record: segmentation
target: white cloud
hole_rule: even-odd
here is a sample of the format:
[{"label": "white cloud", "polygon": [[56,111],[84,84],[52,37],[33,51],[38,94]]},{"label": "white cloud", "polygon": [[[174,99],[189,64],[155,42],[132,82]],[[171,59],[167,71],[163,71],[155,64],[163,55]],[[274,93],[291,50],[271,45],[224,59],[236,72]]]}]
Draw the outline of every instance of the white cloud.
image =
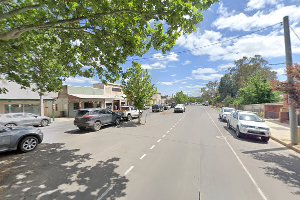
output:
[{"label": "white cloud", "polygon": [[[224,37],[220,32],[210,31],[205,31],[202,35],[199,31],[188,36],[181,37],[178,41],[178,45],[190,50],[193,55],[208,55],[211,61],[221,60],[232,61],[240,58],[244,56],[248,56],[261,55],[266,58],[274,58],[281,57],[285,55],[284,49],[285,49],[284,45],[283,32],[275,30],[266,35],[253,34],[233,40],[229,41],[230,37]],[[300,54],[300,44],[295,36],[291,34],[293,54]],[[300,31],[300,27],[295,27],[296,31]],[[228,41],[223,43],[220,44],[220,41]]]},{"label": "white cloud", "polygon": [[187,60],[181,64],[184,66],[190,64],[192,62],[190,60]]},{"label": "white cloud", "polygon": [[284,75],[286,75],[286,69],[284,67],[280,68],[271,70],[277,72],[278,77],[279,76]]},{"label": "white cloud", "polygon": [[204,85],[188,85],[184,87],[191,89],[195,89],[204,87]]},{"label": "white cloud", "polygon": [[233,64],[229,63],[227,64],[225,64],[218,66],[218,70],[221,71],[225,71],[229,69],[229,68],[235,66]]},{"label": "white cloud", "polygon": [[262,9],[266,7],[268,5],[275,5],[280,3],[282,1],[280,0],[250,0],[247,4],[247,9],[249,10]]},{"label": "white cloud", "polygon": [[216,70],[212,68],[199,68],[197,69],[192,71],[192,75],[193,79],[200,80],[208,81],[213,80],[215,80],[220,78],[224,75],[220,74],[218,74]]},{"label": "white cloud", "polygon": [[283,21],[283,17],[285,16],[289,16],[290,18],[291,23],[298,23],[300,20],[300,6],[292,5],[290,6],[284,6],[278,7],[274,10],[269,11],[268,13],[263,11],[258,11],[252,15],[248,15],[244,13],[239,13],[233,14],[226,16],[222,16],[213,22],[213,26],[214,26],[218,29],[226,29],[240,31],[249,31],[254,29],[263,28]]},{"label": "white cloud", "polygon": [[169,76],[174,77],[177,76],[175,75],[177,74],[173,74]]},{"label": "white cloud", "polygon": [[157,84],[166,86],[170,86],[174,85],[178,83],[182,83],[187,79],[182,79],[178,80],[172,81],[158,82]]},{"label": "white cloud", "polygon": [[99,83],[99,81],[89,78],[83,77],[69,77],[65,80],[65,84],[70,84],[74,83],[85,84],[83,83],[92,84]]},{"label": "white cloud", "polygon": [[169,53],[171,54],[166,55],[160,54],[162,53],[157,53],[153,55],[153,57],[156,62],[149,64],[142,64],[142,68],[144,69],[155,70],[160,69],[164,69],[166,68],[168,63],[178,61],[179,59],[177,54],[173,52]]},{"label": "white cloud", "polygon": [[195,70],[192,70],[192,74],[194,75],[207,74],[213,74],[218,72],[214,69],[212,68],[199,68]]}]

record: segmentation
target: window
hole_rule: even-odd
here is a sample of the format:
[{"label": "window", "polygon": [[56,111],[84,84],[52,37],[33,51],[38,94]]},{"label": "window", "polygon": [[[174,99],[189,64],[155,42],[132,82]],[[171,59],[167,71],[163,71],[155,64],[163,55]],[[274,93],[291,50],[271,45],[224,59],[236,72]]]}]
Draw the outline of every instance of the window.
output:
[{"label": "window", "polygon": [[117,92],[121,92],[121,89],[120,88],[116,88],[114,87],[113,86],[112,91]]},{"label": "window", "polygon": [[15,114],[14,113],[13,118],[23,118],[25,116],[21,113],[19,114]]},{"label": "window", "polygon": [[73,110],[78,110],[79,108],[79,103],[73,103]]},{"label": "window", "polygon": [[84,108],[93,108],[93,103],[91,102],[84,102]]}]

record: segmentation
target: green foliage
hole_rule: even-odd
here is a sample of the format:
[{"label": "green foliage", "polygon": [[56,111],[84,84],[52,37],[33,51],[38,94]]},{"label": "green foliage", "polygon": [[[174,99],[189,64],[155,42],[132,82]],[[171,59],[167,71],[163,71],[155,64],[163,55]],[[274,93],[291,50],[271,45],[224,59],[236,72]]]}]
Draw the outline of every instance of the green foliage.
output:
[{"label": "green foliage", "polygon": [[184,95],[183,91],[178,92],[176,93],[174,98],[177,105],[178,104],[183,104],[188,102],[189,101],[189,97],[185,94]]},{"label": "green foliage", "polygon": [[200,89],[201,95],[201,97],[203,101],[210,101],[208,102],[212,103],[214,98],[217,96],[218,96],[218,89],[219,85],[218,81],[210,81],[205,85],[206,86]]},{"label": "green foliage", "polygon": [[128,100],[133,102],[134,106],[140,110],[144,109],[144,105],[148,104],[152,97],[157,91],[156,87],[155,86],[151,84],[151,78],[147,71],[146,71],[142,69],[140,64],[133,62],[133,63],[132,67],[127,70],[123,75],[122,84],[124,93],[127,97]]},{"label": "green foliage", "polygon": [[229,96],[227,96],[223,101],[224,106],[228,107],[229,105],[230,107],[231,103],[232,105],[235,99],[233,97]]},{"label": "green foliage", "polygon": [[[126,63],[128,57],[135,56],[142,56],[152,48],[160,50],[164,53],[170,50],[181,35],[195,31],[196,25],[203,20],[203,11],[219,0],[207,0],[203,1],[195,0],[184,1],[180,0],[165,1],[153,0],[149,1],[139,0],[75,0],[71,1],[31,0],[17,0],[13,1],[1,1],[0,8],[0,73],[8,80],[14,81],[25,87],[35,84],[38,90],[49,91],[56,91],[60,89],[62,82],[66,77],[79,75],[89,77],[97,75],[102,82],[114,82],[120,78],[121,70],[120,64]],[[87,71],[86,66],[92,66]]]},{"label": "green foliage", "polygon": [[276,102],[279,100],[277,95],[272,91],[272,87],[269,81],[266,80],[262,75],[258,74],[257,75],[250,77],[245,84],[245,86],[239,90],[238,96],[238,100],[234,103],[238,105],[252,104],[256,104],[267,103]]}]

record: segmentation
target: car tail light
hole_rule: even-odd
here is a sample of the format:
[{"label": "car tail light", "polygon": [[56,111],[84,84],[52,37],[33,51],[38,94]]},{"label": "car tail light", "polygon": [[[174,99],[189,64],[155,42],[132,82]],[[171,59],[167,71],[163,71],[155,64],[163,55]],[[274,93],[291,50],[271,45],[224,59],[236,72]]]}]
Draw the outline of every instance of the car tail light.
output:
[{"label": "car tail light", "polygon": [[88,115],[84,116],[83,117],[83,118],[88,119],[92,118],[94,116]]}]

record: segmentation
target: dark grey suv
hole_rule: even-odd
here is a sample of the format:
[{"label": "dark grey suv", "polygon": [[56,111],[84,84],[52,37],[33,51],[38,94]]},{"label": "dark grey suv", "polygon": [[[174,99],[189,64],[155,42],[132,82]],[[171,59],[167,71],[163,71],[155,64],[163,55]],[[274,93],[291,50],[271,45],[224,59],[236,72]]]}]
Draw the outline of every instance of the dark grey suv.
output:
[{"label": "dark grey suv", "polygon": [[38,144],[42,142],[43,138],[43,134],[40,129],[32,127],[20,127],[10,128],[0,125],[0,152],[13,150],[17,150],[18,149],[23,152],[28,152],[34,150],[37,146]]},{"label": "dark grey suv", "polygon": [[74,124],[76,126],[81,130],[91,129],[95,131],[96,131],[100,130],[103,125],[112,124],[114,124],[119,125],[121,120],[121,115],[108,109],[81,109],[77,111],[77,116],[75,117]]}]

